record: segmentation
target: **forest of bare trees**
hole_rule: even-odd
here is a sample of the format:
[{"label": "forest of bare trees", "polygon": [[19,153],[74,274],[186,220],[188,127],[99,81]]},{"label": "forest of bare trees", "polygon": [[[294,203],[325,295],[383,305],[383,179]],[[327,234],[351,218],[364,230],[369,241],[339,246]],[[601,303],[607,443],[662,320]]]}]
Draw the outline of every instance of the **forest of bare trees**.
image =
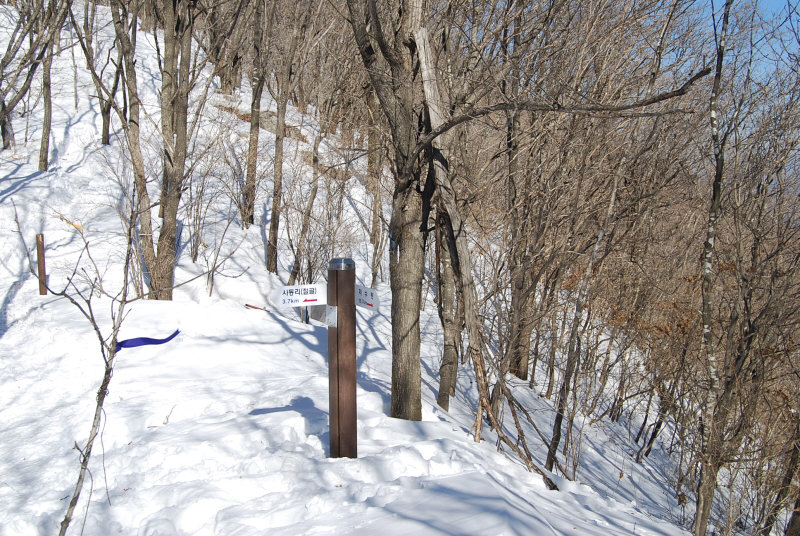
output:
[{"label": "forest of bare trees", "polygon": [[[102,144],[118,144],[126,154],[139,276],[135,291],[154,299],[172,299],[179,227],[195,217],[193,260],[198,259],[208,162],[224,162],[233,220],[243,227],[264,225],[266,268],[298,282],[319,280],[342,235],[336,224],[348,181],[359,180],[366,192],[373,287],[387,278],[391,289],[392,353],[391,416],[421,420],[420,311],[426,296],[434,296],[442,329],[439,405],[447,411],[460,363],[470,363],[476,390],[475,440],[490,426],[500,443],[555,488],[548,472],[575,479],[581,439],[573,433],[575,419],[630,421],[640,463],[660,439],[680,466],[672,484],[679,503],[693,503],[693,534],[800,534],[800,68],[800,13],[796,2],[653,0],[442,1],[438,0],[219,0],[17,0],[0,6],[17,21],[0,60],[0,123],[4,150],[16,144],[15,126],[25,114],[49,114],[49,59],[53,54],[74,53],[92,77],[103,122]],[[203,136],[214,95],[240,95],[244,108],[212,106],[250,123],[249,136],[239,147]],[[305,181],[287,180],[284,139],[301,135],[286,119],[290,108],[312,117],[320,126],[300,164],[312,170]],[[553,404],[553,426],[536,437],[524,437],[521,423],[532,418],[511,387],[531,388]],[[158,66],[158,105],[139,99],[148,64]],[[137,47],[144,34],[154,41],[158,57],[144,63]],[[269,156],[258,148],[262,128],[275,134]],[[339,159],[320,156],[320,144],[339,147]],[[48,169],[47,128],[39,168]],[[545,446],[546,459],[535,459],[533,445]],[[261,110],[265,92],[276,110]],[[294,259],[290,267],[279,266],[282,256]]]}]

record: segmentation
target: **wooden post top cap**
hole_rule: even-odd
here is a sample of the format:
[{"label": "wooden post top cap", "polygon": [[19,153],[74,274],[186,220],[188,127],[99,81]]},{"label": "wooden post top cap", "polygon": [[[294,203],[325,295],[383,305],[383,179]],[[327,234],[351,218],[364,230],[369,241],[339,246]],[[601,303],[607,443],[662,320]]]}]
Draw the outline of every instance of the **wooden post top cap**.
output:
[{"label": "wooden post top cap", "polygon": [[336,258],[329,261],[328,269],[337,271],[342,270],[355,270],[355,263],[352,259],[348,258]]}]

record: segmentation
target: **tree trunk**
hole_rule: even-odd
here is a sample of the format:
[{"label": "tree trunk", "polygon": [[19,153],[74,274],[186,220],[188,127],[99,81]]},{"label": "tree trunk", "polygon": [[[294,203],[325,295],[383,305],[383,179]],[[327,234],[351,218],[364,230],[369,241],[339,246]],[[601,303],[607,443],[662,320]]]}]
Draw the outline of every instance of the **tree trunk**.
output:
[{"label": "tree trunk", "polygon": [[[726,396],[722,384],[723,379],[714,342],[714,336],[712,316],[713,308],[713,260],[715,249],[716,227],[721,204],[721,193],[725,162],[724,140],[719,131],[717,102],[721,89],[723,65],[729,17],[733,0],[725,0],[722,25],[717,44],[715,71],[710,100],[710,112],[711,134],[715,166],[705,239],[702,255],[702,301],[701,318],[703,329],[703,344],[710,381],[708,414],[707,431],[708,437],[701,451],[702,467],[699,487],[696,499],[696,512],[692,528],[695,536],[704,536],[709,522],[719,468],[717,460],[722,454],[721,436],[727,420],[727,412],[721,399]],[[724,418],[718,419],[721,414]]]},{"label": "tree trunk", "polygon": [[555,310],[551,317],[551,343],[548,358],[548,384],[545,392],[543,395],[546,399],[550,399],[553,394],[555,383],[555,363],[557,351],[562,342],[563,336],[565,331],[568,314],[565,310],[560,323],[560,328],[556,312]]},{"label": "tree trunk", "polygon": [[795,502],[793,510],[791,516],[784,533],[784,536],[800,536],[800,497],[799,495]]},{"label": "tree trunk", "polygon": [[111,105],[109,104],[101,103],[101,145],[110,145],[110,133],[111,111]]},{"label": "tree trunk", "polygon": [[[270,45],[275,11],[276,7],[272,3],[266,22],[264,18],[264,2],[256,2],[252,23],[253,31],[253,79],[255,83],[252,88],[246,174],[244,189],[242,193],[242,227],[247,228],[254,223],[255,203],[257,186],[258,146],[260,130],[261,112],[261,101],[267,77],[265,56]],[[226,64],[222,69],[222,73],[228,73],[234,68]],[[220,73],[221,80],[226,78]]]},{"label": "tree trunk", "polygon": [[0,91],[0,137],[2,137],[2,147],[4,151],[11,148],[13,140],[12,127],[11,123],[10,112],[6,106],[4,95]]},{"label": "tree trunk", "polygon": [[580,316],[582,313],[583,305],[581,302],[576,308],[570,330],[569,343],[566,366],[556,403],[556,413],[553,426],[551,441],[548,447],[548,452],[545,464],[545,469],[551,471],[555,464],[556,456],[562,433],[562,426],[563,420],[566,414],[567,404],[572,380],[572,376],[575,372],[580,355],[580,343],[578,331],[580,323]]},{"label": "tree trunk", "polygon": [[422,206],[421,197],[413,186],[394,194],[390,230],[393,242],[390,251],[390,283],[392,294],[391,316],[392,320],[392,344],[393,348],[392,373],[391,416],[409,420],[421,420],[421,390],[419,309],[424,265],[424,246],[420,229]]},{"label": "tree trunk", "polygon": [[367,176],[367,187],[372,199],[372,216],[370,236],[370,242],[373,247],[371,266],[371,287],[376,288],[381,262],[382,251],[384,243],[383,239],[384,235],[383,231],[382,208],[381,180],[383,163],[382,158],[383,151],[374,115],[377,111],[377,100],[374,91],[369,91],[366,97],[370,119],[370,123],[367,137],[368,151]]},{"label": "tree trunk", "polygon": [[700,480],[696,494],[696,511],[695,518],[692,529],[695,536],[705,536],[707,527],[710,520],[712,504],[715,493],[717,477],[720,468],[717,464],[711,463],[703,463],[700,476]]},{"label": "tree trunk", "polygon": [[404,16],[399,26],[394,28],[393,46],[389,45],[380,22],[377,4],[373,1],[347,0],[349,20],[362,61],[369,75],[371,84],[390,129],[393,148],[394,189],[389,227],[390,253],[390,284],[392,292],[392,387],[391,416],[415,420],[421,419],[421,378],[420,361],[419,310],[424,268],[424,243],[422,237],[422,200],[419,190],[421,172],[418,158],[414,153],[420,132],[419,94],[414,87],[418,74],[413,66],[416,61],[413,47],[406,46],[410,37],[411,29],[416,27],[410,16]]},{"label": "tree trunk", "polygon": [[[718,474],[723,465],[723,461],[725,457],[725,442],[732,440],[725,437],[725,428],[728,424],[731,414],[735,412],[735,406],[738,402],[732,385],[736,380],[731,379],[722,386],[722,393],[704,427],[703,434],[705,442],[702,446],[700,454],[701,465],[700,480],[696,497],[696,511],[692,529],[695,536],[705,536],[711,515]],[[741,427],[742,431],[747,427]]]},{"label": "tree trunk", "polygon": [[[80,465],[79,476],[64,518],[60,525],[59,536],[64,536],[67,531],[82,490],[87,471],[91,475],[88,467],[91,457],[94,442],[98,436],[101,430],[101,420],[104,414],[104,405],[105,399],[108,393],[108,388],[113,372],[113,366],[115,358],[115,350],[109,346],[109,357],[105,366],[103,379],[96,395],[96,405],[93,419],[88,439],[82,450],[79,449],[81,462]],[[111,344],[116,344],[115,337]]]},{"label": "tree trunk", "polygon": [[626,388],[626,373],[624,363],[622,369],[620,372],[620,380],[618,384],[614,399],[612,403],[612,407],[609,413],[609,417],[612,422],[617,422],[622,418],[624,407],[624,400]]},{"label": "tree trunk", "polygon": [[[490,423],[497,429],[497,423],[491,407],[490,396],[483,359],[483,342],[478,312],[477,293],[471,269],[472,265],[466,229],[462,220],[451,181],[448,164],[443,154],[434,157],[432,163],[435,169],[435,178],[440,200],[448,215],[455,243],[456,258],[452,265],[458,270],[468,342],[467,353],[473,364],[479,397],[475,425],[475,441],[480,441],[484,409],[488,412]],[[439,128],[444,122],[444,104],[439,93],[436,74],[433,64],[432,54],[427,28],[417,27],[414,31],[422,75],[423,90],[432,128]],[[448,142],[451,130],[441,135],[441,146],[446,147],[452,146]],[[416,20],[421,22],[421,12]],[[503,434],[500,429],[497,434]]]},{"label": "tree trunk", "polygon": [[181,0],[173,3],[164,3],[164,52],[162,64],[161,110],[162,138],[164,149],[164,166],[161,191],[160,210],[163,217],[159,234],[155,264],[150,270],[151,299],[171,300],[176,257],[177,229],[177,216],[185,172],[188,149],[188,100],[190,89],[192,15],[188,0]]},{"label": "tree trunk", "polygon": [[510,331],[507,351],[508,371],[523,380],[527,380],[531,346],[531,337],[533,326],[531,319],[532,299],[530,255],[528,251],[528,234],[531,230],[527,224],[528,217],[526,207],[530,189],[529,173],[521,168],[518,163],[519,155],[518,145],[519,111],[513,111],[507,116],[506,135],[508,186],[508,207],[511,219],[510,281],[511,285],[511,312],[509,325]]},{"label": "tree trunk", "polygon": [[127,12],[127,3],[117,0],[112,3],[112,14],[116,36],[124,63],[123,73],[125,78],[126,95],[130,96],[128,110],[118,110],[124,128],[133,171],[139,229],[138,238],[142,253],[145,269],[149,272],[155,264],[155,251],[151,212],[152,205],[148,190],[140,139],[140,103],[135,65],[136,35],[138,24],[138,9],[132,13]]},{"label": "tree trunk", "polygon": [[[788,462],[785,470],[783,479],[773,502],[767,514],[759,532],[761,536],[769,536],[780,512],[784,508],[791,489],[791,485],[800,468],[800,419],[796,423],[795,436]],[[792,518],[797,517],[797,509],[793,513]],[[798,526],[798,531],[800,534],[800,526]]]},{"label": "tree trunk", "polygon": [[[539,309],[538,328],[536,331],[536,336],[530,373],[529,388],[533,389],[535,385],[536,373],[537,365],[539,358],[540,347],[542,335],[544,331],[544,322],[547,317],[547,313],[552,310],[552,305],[555,294],[555,289],[557,285],[559,269],[554,270],[546,277],[545,282],[543,296]],[[551,336],[551,346],[555,344],[555,331]]]},{"label": "tree trunk", "polygon": [[528,283],[529,276],[525,273],[528,267],[524,263],[520,266],[522,274],[516,274],[515,280],[512,284],[512,310],[511,339],[509,343],[509,372],[513,374],[522,380],[527,380],[530,364],[531,344],[531,338],[533,330],[533,324],[531,320],[531,304],[530,296],[533,294]]},{"label": "tree trunk", "polygon": [[277,245],[282,204],[283,152],[284,130],[288,95],[278,95],[274,151],[273,182],[273,191],[267,249],[267,270],[277,275],[277,255],[278,249]]},{"label": "tree trunk", "polygon": [[123,65],[121,51],[118,55],[115,71],[114,79],[109,98],[99,97],[101,114],[102,127],[101,134],[101,145],[110,145],[111,113],[113,106],[113,102],[121,80],[123,75]]},{"label": "tree trunk", "polygon": [[224,94],[232,95],[235,90],[241,85],[242,74],[241,73],[241,64],[242,60],[241,56],[237,54],[233,54],[226,66],[218,72],[220,79],[220,92]]},{"label": "tree trunk", "polygon": [[51,130],[52,113],[51,71],[53,56],[53,44],[48,42],[42,64],[42,92],[44,108],[44,113],[39,156],[38,167],[38,171],[47,171],[49,160],[49,142]]},{"label": "tree trunk", "polygon": [[449,411],[449,398],[454,395],[457,378],[460,341],[460,331],[458,325],[458,308],[456,302],[456,294],[455,271],[452,264],[452,251],[454,238],[449,235],[451,227],[447,214],[439,209],[437,216],[436,236],[437,246],[439,292],[437,301],[440,319],[443,329],[443,350],[441,366],[439,370],[440,380],[437,402],[445,411]]},{"label": "tree trunk", "polygon": [[541,318],[540,321],[540,327],[537,329],[533,345],[529,367],[529,388],[534,388],[537,365],[539,357],[539,351],[542,331],[541,326]]},{"label": "tree trunk", "polygon": [[282,208],[283,152],[283,146],[285,134],[285,119],[288,101],[296,86],[296,81],[293,75],[292,65],[299,45],[303,38],[308,14],[306,13],[301,21],[296,21],[290,43],[289,51],[283,59],[283,64],[277,76],[277,93],[275,97],[277,107],[276,114],[274,161],[273,176],[273,193],[267,249],[267,270],[277,275],[277,257],[278,249],[277,245],[280,223],[280,215]]},{"label": "tree trunk", "polygon": [[642,457],[648,457],[657,438],[666,416],[665,405],[664,401],[661,401],[660,404],[658,417],[653,426],[649,439],[644,447],[640,456],[637,456],[637,462],[641,463]]},{"label": "tree trunk", "polygon": [[[641,425],[634,439],[634,443],[638,444],[639,440],[644,434],[647,427],[648,420],[649,418],[649,414],[654,394],[654,392],[651,388],[648,393],[648,398],[646,406],[644,412],[644,417]],[[660,406],[659,412],[660,411],[663,406]]]},{"label": "tree trunk", "polygon": [[257,73],[256,83],[253,89],[250,114],[250,127],[249,131],[246,176],[242,202],[242,223],[244,228],[247,228],[254,223],[255,204],[256,192],[256,182],[258,159],[258,147],[260,128],[260,104],[263,92],[265,81],[264,73]]}]

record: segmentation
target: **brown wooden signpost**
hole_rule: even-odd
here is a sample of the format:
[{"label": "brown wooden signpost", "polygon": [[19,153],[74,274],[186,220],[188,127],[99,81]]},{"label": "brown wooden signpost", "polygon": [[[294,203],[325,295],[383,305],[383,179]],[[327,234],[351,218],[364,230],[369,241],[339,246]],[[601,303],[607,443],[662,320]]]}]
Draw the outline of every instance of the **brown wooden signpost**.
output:
[{"label": "brown wooden signpost", "polygon": [[[282,307],[309,307],[312,318],[324,322],[328,327],[330,451],[330,458],[348,457],[357,458],[356,361],[355,322],[355,305],[376,310],[378,305],[375,290],[355,285],[355,262],[348,258],[336,258],[329,261],[327,290],[324,284],[300,285],[287,286],[276,289],[272,295],[273,304]],[[355,295],[358,288],[358,301]]]},{"label": "brown wooden signpost", "polygon": [[330,457],[335,458],[342,457],[357,458],[356,368],[355,343],[355,264],[353,260],[345,258],[336,258],[329,261],[328,284],[328,307],[336,307],[335,326],[330,321],[328,329],[329,380],[330,422]]},{"label": "brown wooden signpost", "polygon": [[36,235],[38,273],[39,285],[39,291],[40,295],[47,295],[46,276],[45,259],[44,238],[42,233]]}]

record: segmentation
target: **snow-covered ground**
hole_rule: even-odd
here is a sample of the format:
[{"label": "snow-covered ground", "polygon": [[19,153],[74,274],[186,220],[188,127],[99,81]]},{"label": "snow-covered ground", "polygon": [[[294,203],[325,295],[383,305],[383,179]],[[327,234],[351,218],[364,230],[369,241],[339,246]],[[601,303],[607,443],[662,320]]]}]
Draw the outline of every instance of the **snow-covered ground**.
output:
[{"label": "snow-covered ground", "polygon": [[[596,535],[679,535],[680,512],[665,480],[669,464],[659,447],[643,465],[634,464],[626,429],[618,425],[584,426],[579,483],[555,477],[561,491],[547,491],[541,478],[496,449],[491,432],[476,444],[469,431],[474,421],[469,366],[462,368],[457,395],[448,414],[435,405],[439,352],[437,319],[432,305],[423,312],[423,422],[408,422],[387,417],[391,380],[389,292],[387,283],[380,284],[381,311],[357,311],[358,459],[329,459],[327,355],[327,328],[300,323],[295,310],[277,308],[268,298],[271,291],[286,280],[288,257],[282,260],[280,279],[267,273],[263,265],[265,230],[259,224],[244,231],[233,225],[227,237],[236,247],[209,297],[205,276],[175,290],[174,302],[133,301],[128,307],[119,337],[165,337],[178,328],[181,334],[168,344],[120,350],[88,479],[69,533],[102,536],[114,534],[163,535],[345,534]],[[99,115],[89,79],[82,73],[73,87],[73,59],[66,53],[57,59],[51,168],[46,172],[36,172],[41,111],[16,119],[17,146],[0,156],[0,536],[57,534],[79,471],[79,451],[87,439],[104,365],[92,326],[66,299],[39,295],[37,278],[29,271],[28,257],[35,263],[35,234],[44,233],[50,287],[62,290],[79,259],[89,277],[100,275],[107,294],[119,292],[124,238],[119,214],[121,191],[113,170],[124,169],[118,146],[99,147]],[[530,405],[542,431],[552,427],[550,404],[520,383],[516,396]],[[108,335],[113,304],[107,296],[97,296],[91,301],[104,335]],[[175,277],[179,283],[204,270],[184,253]],[[340,254],[356,259],[359,282],[369,284],[368,266],[359,246]],[[264,311],[244,307],[245,302],[265,307]],[[259,207],[269,205],[264,191]],[[544,460],[544,445],[535,452]]]}]

